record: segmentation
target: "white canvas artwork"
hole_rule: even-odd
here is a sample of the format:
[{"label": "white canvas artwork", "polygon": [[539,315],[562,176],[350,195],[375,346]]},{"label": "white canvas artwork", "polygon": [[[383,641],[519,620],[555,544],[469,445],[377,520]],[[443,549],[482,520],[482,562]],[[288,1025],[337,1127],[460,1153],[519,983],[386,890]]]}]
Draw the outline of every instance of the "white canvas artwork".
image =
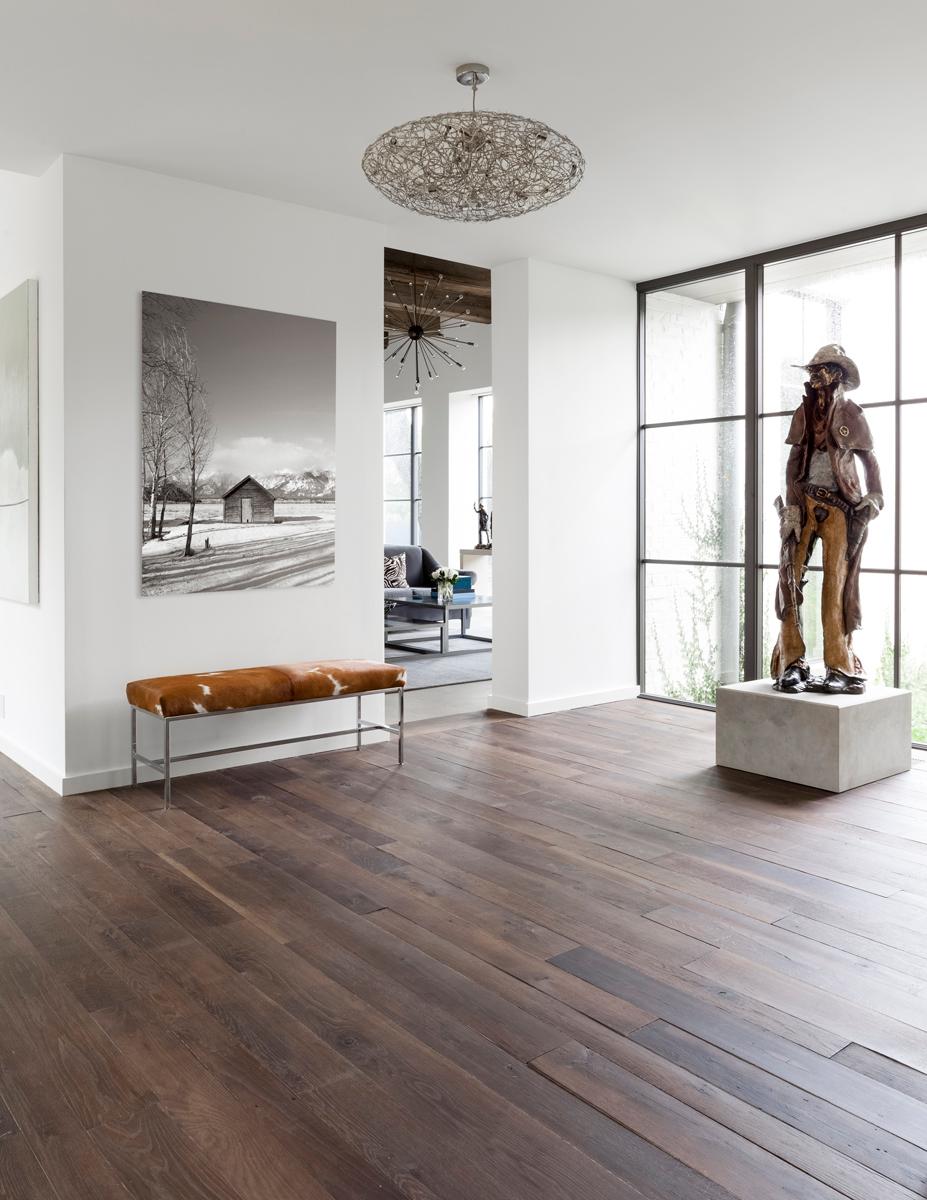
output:
[{"label": "white canvas artwork", "polygon": [[142,409],[141,582],[143,596],[330,584],[334,576],[335,504],[335,323],[327,321],[149,292],[142,295]]},{"label": "white canvas artwork", "polygon": [[37,363],[37,282],[28,280],[0,300],[0,598],[25,603],[36,603],[38,599],[38,386]]}]

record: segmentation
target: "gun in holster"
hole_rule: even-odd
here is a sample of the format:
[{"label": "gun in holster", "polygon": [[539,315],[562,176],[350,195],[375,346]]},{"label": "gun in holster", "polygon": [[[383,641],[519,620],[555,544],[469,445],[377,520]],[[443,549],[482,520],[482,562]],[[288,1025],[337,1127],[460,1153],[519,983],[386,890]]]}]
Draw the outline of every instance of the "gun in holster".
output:
[{"label": "gun in holster", "polygon": [[[795,576],[794,561],[794,548],[799,540],[793,530],[789,535],[781,540],[779,571],[780,580],[785,582],[793,609],[798,609],[801,599]],[[781,521],[786,507],[780,494],[775,501],[775,507]]]},{"label": "gun in holster", "polygon": [[852,515],[848,517],[847,524],[848,541],[847,550],[847,561],[852,560],[858,551],[866,535],[869,522],[873,515],[871,507],[867,504],[863,507],[862,511],[854,509]]}]

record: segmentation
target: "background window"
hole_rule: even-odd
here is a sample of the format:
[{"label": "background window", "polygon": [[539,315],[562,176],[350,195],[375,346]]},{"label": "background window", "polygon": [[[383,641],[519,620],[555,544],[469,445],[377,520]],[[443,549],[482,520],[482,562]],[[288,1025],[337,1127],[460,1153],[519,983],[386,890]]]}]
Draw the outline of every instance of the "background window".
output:
[{"label": "background window", "polygon": [[491,393],[478,396],[478,458],[479,462],[478,473],[479,501],[484,505],[488,512],[492,513],[493,485],[493,397]]},{"label": "background window", "polygon": [[388,408],[384,413],[384,544],[415,545],[420,544],[421,516],[421,447],[422,413],[421,404]]}]

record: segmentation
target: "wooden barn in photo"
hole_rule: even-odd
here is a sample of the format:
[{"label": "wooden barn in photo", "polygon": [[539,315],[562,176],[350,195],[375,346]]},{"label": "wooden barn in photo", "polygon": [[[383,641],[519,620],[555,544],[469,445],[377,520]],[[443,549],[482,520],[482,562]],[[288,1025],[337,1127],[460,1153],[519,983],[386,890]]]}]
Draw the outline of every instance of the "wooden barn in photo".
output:
[{"label": "wooden barn in photo", "polygon": [[273,523],[275,519],[275,496],[250,475],[248,475],[223,495],[223,520],[228,523]]}]

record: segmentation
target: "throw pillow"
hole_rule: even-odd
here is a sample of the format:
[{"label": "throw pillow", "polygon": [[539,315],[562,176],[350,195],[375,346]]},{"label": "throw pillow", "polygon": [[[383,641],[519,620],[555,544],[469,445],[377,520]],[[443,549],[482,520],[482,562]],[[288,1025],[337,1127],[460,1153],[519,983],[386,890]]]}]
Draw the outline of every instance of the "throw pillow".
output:
[{"label": "throw pillow", "polygon": [[389,588],[408,587],[406,572],[406,557],[405,552],[394,556],[384,556],[384,586]]},{"label": "throw pillow", "polygon": [[[384,588],[404,588],[408,587],[406,571],[406,553],[392,556],[384,555]],[[384,613],[389,613],[395,606],[394,602],[384,601]]]}]

